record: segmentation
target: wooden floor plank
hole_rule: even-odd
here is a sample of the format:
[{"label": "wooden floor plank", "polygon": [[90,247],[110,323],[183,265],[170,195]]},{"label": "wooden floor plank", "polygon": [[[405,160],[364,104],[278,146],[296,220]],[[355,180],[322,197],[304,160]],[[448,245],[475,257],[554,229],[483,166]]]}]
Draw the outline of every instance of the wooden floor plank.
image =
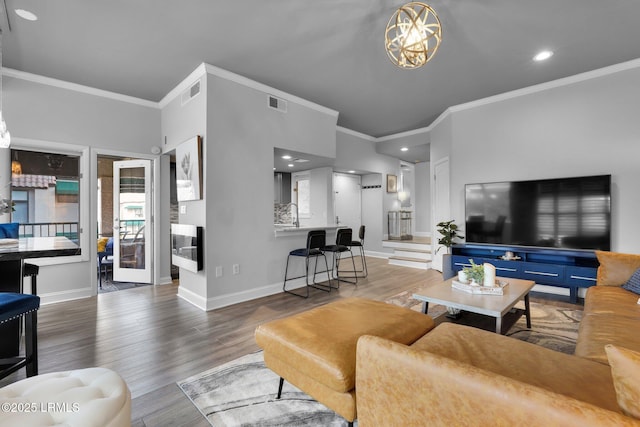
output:
[{"label": "wooden floor plank", "polygon": [[[421,270],[389,265],[385,259],[367,258],[369,277],[358,281],[357,285],[341,283],[339,290],[328,293],[312,289],[310,299],[304,299],[282,293],[207,312],[205,312],[176,296],[178,285],[150,286],[118,291],[80,300],[46,305],[39,310],[39,361],[40,373],[44,373],[100,366],[115,370],[125,379],[132,393],[132,417],[134,426],[209,425],[177,386],[176,382],[259,349],[252,335],[259,324],[300,312],[339,299],[352,296],[384,300],[402,291],[430,283],[441,282],[442,275],[434,270]],[[24,369],[0,381],[0,387],[24,377]],[[552,297],[545,302],[570,307],[574,306]]]}]

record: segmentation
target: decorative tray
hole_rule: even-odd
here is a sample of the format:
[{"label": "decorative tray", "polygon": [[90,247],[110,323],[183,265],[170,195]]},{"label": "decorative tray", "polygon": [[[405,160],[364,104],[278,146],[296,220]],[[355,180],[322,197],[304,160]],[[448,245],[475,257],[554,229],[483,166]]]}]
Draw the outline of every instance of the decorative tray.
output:
[{"label": "decorative tray", "polygon": [[499,296],[504,295],[504,288],[508,287],[508,282],[499,280],[496,280],[496,287],[491,287],[483,286],[467,284],[460,282],[456,280],[452,280],[452,288],[472,294],[491,295],[497,295]]}]

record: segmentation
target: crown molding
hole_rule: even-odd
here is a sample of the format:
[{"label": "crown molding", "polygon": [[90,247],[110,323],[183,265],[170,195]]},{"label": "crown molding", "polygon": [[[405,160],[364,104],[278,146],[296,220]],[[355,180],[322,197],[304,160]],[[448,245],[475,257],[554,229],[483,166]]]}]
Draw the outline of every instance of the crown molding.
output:
[{"label": "crown molding", "polygon": [[479,107],[520,97],[548,90],[571,85],[606,76],[633,69],[640,68],[640,58],[633,60],[578,74],[555,80],[523,88],[458,105],[450,107],[437,118],[429,127],[433,127],[434,123],[439,122],[441,117],[451,113]]},{"label": "crown molding", "polygon": [[346,134],[353,136],[372,142],[376,142],[378,139],[375,137],[356,131],[340,126],[336,126],[337,131]]},{"label": "crown molding", "polygon": [[374,142],[383,142],[432,131],[437,125],[453,113],[483,106],[516,98],[552,89],[571,85],[633,69],[640,68],[640,58],[633,60],[586,72],[551,81],[515,90],[469,102],[448,107],[445,111],[440,114],[429,126],[382,137],[374,138]]},{"label": "crown molding", "polygon": [[431,124],[430,126],[416,129],[402,132],[381,137],[376,138],[376,142],[384,142],[396,139],[427,133],[432,129]]},{"label": "crown molding", "polygon": [[286,100],[332,116],[338,118],[339,112],[277,89],[250,79],[240,75],[209,64],[204,63],[207,73],[239,84]]},{"label": "crown molding", "polygon": [[73,91],[101,97],[151,108],[158,109],[160,105],[155,102],[139,98],[108,91],[87,86],[56,79],[26,72],[9,68],[2,68],[2,75],[9,77],[23,80]]},{"label": "crown molding", "polygon": [[174,99],[179,96],[182,92],[188,88],[198,79],[207,74],[206,63],[202,63],[184,79],[175,87],[170,91],[162,98],[158,104],[161,109],[165,107]]}]

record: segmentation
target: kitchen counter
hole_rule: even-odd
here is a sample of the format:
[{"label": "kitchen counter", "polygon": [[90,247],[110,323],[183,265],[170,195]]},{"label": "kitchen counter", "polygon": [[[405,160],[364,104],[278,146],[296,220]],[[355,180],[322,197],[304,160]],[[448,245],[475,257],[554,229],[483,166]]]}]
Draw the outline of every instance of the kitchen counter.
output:
[{"label": "kitchen counter", "polygon": [[333,231],[344,226],[340,225],[311,226],[296,227],[292,225],[284,225],[274,224],[274,233],[276,237],[291,236],[305,235],[311,230],[320,230]]}]

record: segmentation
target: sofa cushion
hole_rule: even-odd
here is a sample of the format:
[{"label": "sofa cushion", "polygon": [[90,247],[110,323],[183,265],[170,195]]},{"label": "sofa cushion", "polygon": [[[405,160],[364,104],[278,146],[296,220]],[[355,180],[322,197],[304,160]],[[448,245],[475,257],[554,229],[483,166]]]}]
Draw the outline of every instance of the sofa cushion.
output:
[{"label": "sofa cushion", "polygon": [[635,319],[636,322],[640,322],[640,305],[637,304],[637,296],[631,292],[620,287],[604,286],[595,286],[588,288],[585,296],[584,309],[585,315],[597,314],[600,315],[613,315],[621,317]]},{"label": "sofa cushion", "polygon": [[636,294],[640,294],[640,269],[637,269],[628,281],[623,285],[622,286],[623,289],[633,292]]},{"label": "sofa cushion", "polygon": [[635,418],[640,419],[640,353],[629,350],[624,348],[611,345],[607,345],[605,348],[611,368],[618,403],[620,407],[625,414]]},{"label": "sofa cushion", "polygon": [[612,286],[620,286],[627,282],[634,272],[640,268],[640,255],[601,251],[595,251],[598,260],[600,264],[597,273],[596,281],[597,285]]},{"label": "sofa cushion", "polygon": [[450,323],[443,323],[414,343],[411,348],[425,351],[470,365],[506,377],[553,392],[564,395],[614,411],[620,412],[617,402],[610,370],[608,366],[555,351],[513,338],[474,328]]},{"label": "sofa cushion", "polygon": [[605,345],[609,344],[620,345],[635,351],[640,351],[640,335],[637,331],[637,326],[640,322],[640,307],[637,303],[638,296],[620,287],[604,286],[593,286],[588,289],[585,297],[584,314],[581,321],[575,351],[575,355],[604,364],[609,364],[605,350]]}]

